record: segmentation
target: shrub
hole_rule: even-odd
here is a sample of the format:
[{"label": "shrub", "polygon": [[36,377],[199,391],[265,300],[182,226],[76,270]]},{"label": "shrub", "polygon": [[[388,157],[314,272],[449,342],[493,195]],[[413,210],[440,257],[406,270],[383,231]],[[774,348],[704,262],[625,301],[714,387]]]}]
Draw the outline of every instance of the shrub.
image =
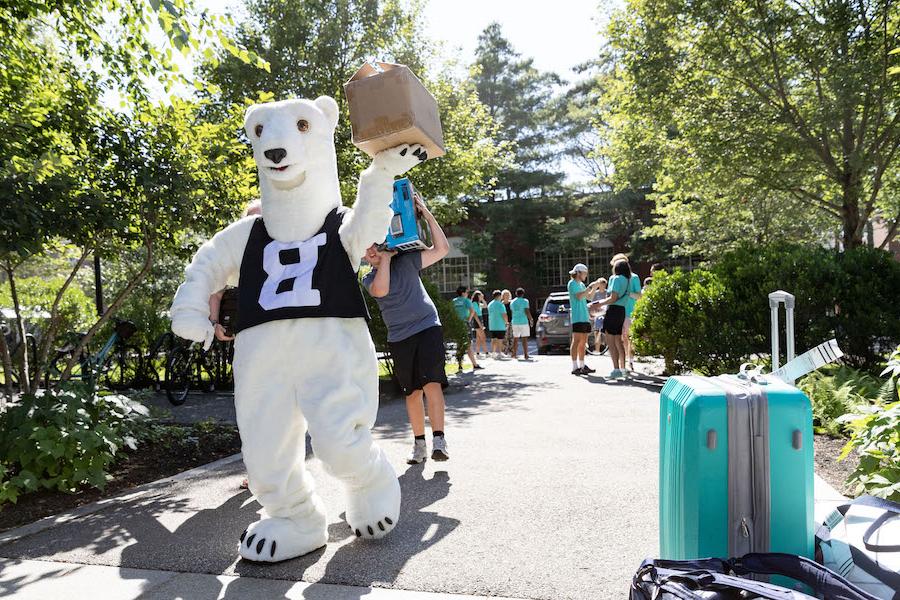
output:
[{"label": "shrub", "polygon": [[[45,312],[49,312],[56,294],[65,282],[65,277],[58,276],[49,278],[39,277],[29,277],[16,280],[17,291],[25,322],[30,325],[46,326],[46,321],[40,316]],[[84,330],[93,322],[95,309],[93,300],[74,281],[64,293],[59,306],[60,321],[57,329],[59,333]],[[0,286],[0,306],[12,309],[13,305],[9,286]]]},{"label": "shrub", "polygon": [[642,354],[663,355],[667,372],[672,373],[685,369],[711,374],[737,370],[743,357],[748,353],[748,347],[740,329],[729,319],[730,308],[734,302],[732,293],[719,276],[709,271],[699,270],[689,272],[679,271],[655,275],[652,285],[646,290],[635,311],[631,334],[635,350]]},{"label": "shrub", "polygon": [[[868,386],[862,386],[844,374],[829,374],[825,371],[813,371],[798,382],[798,387],[806,393],[812,405],[815,432],[837,437],[849,434],[847,421],[841,419],[845,414],[857,412],[863,406],[868,406],[869,402],[863,393]],[[869,378],[866,374],[860,372],[860,379]],[[846,371],[853,371],[845,366],[841,368]]]},{"label": "shrub", "polygon": [[878,408],[870,414],[858,416],[849,423],[853,432],[840,457],[845,458],[855,447],[861,457],[858,466],[848,479],[848,483],[855,484],[855,494],[865,493],[895,501],[900,501],[900,402],[894,402]]},{"label": "shrub", "polygon": [[[634,324],[646,339],[636,341],[635,347],[638,352],[664,355],[668,368],[690,368],[707,373],[715,373],[724,367],[730,370],[751,357],[769,354],[771,349],[769,293],[780,288],[796,296],[795,317],[796,348],[799,354],[835,336],[847,356],[846,363],[876,374],[884,351],[900,342],[900,303],[895,301],[900,285],[900,264],[886,252],[865,247],[839,253],[823,248],[778,244],[764,247],[742,247],[720,257],[699,275],[679,275],[665,283],[662,274],[658,275],[637,307]],[[692,349],[683,347],[688,338],[696,347]]]},{"label": "shrub", "polygon": [[43,489],[73,492],[85,484],[102,489],[106,483],[109,469],[123,447],[135,448],[144,426],[145,407],[122,396],[96,394],[83,385],[71,384],[61,391],[47,391],[38,395],[26,395],[0,415],[0,503],[15,502],[22,493]]}]

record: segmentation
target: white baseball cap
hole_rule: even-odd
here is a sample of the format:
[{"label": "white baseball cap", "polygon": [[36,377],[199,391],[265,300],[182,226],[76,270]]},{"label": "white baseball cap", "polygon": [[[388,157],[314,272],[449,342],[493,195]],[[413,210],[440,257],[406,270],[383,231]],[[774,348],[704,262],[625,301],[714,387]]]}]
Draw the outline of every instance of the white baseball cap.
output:
[{"label": "white baseball cap", "polygon": [[588,267],[582,263],[579,263],[574,266],[572,270],[569,271],[569,274],[572,275],[579,272],[588,272]]}]

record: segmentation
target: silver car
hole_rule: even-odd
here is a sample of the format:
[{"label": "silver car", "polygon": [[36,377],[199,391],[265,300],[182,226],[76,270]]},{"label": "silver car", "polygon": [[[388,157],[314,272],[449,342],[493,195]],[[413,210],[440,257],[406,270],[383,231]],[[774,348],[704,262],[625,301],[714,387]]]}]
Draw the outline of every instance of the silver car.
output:
[{"label": "silver car", "polygon": [[536,328],[536,337],[539,354],[546,354],[553,347],[563,347],[567,350],[571,343],[571,325],[569,296],[567,292],[552,293],[546,300],[541,312],[538,317]]}]

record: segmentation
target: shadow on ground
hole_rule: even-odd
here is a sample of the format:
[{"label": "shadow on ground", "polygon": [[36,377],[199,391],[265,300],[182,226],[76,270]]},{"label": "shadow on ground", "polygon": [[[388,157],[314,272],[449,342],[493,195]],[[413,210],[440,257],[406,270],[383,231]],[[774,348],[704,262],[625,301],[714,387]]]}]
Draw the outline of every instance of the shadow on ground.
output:
[{"label": "shadow on ground", "polygon": [[[362,598],[370,586],[389,587],[410,559],[438,543],[459,525],[460,520],[444,517],[426,508],[449,495],[451,484],[447,471],[436,471],[430,479],[425,479],[422,464],[409,467],[399,478],[403,496],[400,521],[390,536],[378,541],[356,540],[343,518],[329,525],[329,545],[302,557],[275,564],[259,564],[237,559],[237,539],[249,524],[257,520],[259,507],[246,490],[236,493],[214,508],[198,510],[189,506],[187,500],[175,500],[163,489],[117,504],[64,525],[9,543],[0,548],[0,556],[17,558],[67,560],[64,554],[79,551],[99,555],[121,551],[120,559],[111,561],[121,567],[219,575],[231,572],[240,576],[269,579],[265,586],[265,598],[284,598],[295,582],[301,581],[309,568],[323,559],[328,561],[318,583],[359,586],[358,590],[342,590],[341,598]],[[235,580],[177,578],[150,591],[149,596],[155,599],[196,598],[245,598],[258,596],[258,582]],[[334,599],[334,588],[313,585],[304,590],[304,599]],[[28,581],[4,580],[0,591],[5,596],[13,596],[28,585]],[[209,478],[234,477],[234,469],[209,474]]]}]

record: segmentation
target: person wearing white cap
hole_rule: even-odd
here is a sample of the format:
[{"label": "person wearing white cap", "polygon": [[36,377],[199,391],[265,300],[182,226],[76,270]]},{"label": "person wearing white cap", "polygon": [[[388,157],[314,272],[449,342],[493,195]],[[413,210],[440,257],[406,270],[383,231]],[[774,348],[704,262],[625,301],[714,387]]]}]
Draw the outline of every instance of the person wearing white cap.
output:
[{"label": "person wearing white cap", "polygon": [[586,286],[585,282],[588,274],[588,269],[586,265],[578,262],[569,273],[571,278],[567,288],[569,293],[572,337],[570,352],[573,363],[572,375],[586,375],[596,371],[586,366],[584,360],[587,340],[591,330],[591,323],[586,299],[591,298],[600,284],[600,280],[595,281]]}]

